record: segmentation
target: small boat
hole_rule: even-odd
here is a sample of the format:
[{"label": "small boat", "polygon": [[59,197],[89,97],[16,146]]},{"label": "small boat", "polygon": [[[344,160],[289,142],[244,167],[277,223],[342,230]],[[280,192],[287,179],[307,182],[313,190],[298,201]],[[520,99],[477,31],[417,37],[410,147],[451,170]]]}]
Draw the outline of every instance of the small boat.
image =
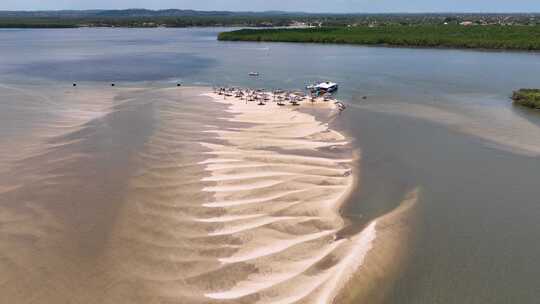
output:
[{"label": "small boat", "polygon": [[337,90],[339,86],[338,85],[337,83],[327,81],[314,86],[314,89],[319,91],[328,92],[333,92]]},{"label": "small boat", "polygon": [[247,75],[255,77],[261,75],[257,72],[251,72]]}]

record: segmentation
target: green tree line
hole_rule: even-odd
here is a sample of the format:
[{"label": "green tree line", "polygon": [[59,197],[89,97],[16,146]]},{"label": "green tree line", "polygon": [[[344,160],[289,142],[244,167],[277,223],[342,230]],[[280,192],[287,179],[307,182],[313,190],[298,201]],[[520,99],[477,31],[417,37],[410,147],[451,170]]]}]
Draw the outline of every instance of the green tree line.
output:
[{"label": "green tree line", "polygon": [[330,27],[295,29],[247,29],[221,33],[218,39],[232,41],[259,41],[282,42],[325,43],[348,44],[379,45],[418,47],[476,48],[493,49],[526,50],[540,50],[540,26],[499,26],[495,25],[483,26],[437,25],[396,26],[380,26],[370,27],[366,26],[348,27]]}]

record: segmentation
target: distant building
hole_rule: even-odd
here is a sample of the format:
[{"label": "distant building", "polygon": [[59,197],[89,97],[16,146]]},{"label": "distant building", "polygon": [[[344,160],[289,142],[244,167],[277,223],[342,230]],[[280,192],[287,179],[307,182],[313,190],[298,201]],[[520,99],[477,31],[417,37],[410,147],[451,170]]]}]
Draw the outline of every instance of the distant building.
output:
[{"label": "distant building", "polygon": [[301,28],[305,28],[310,27],[310,25],[304,22],[298,21],[292,21],[289,25],[289,27]]},{"label": "distant building", "polygon": [[472,26],[474,23],[471,21],[464,21],[460,23],[460,25],[465,26]]}]

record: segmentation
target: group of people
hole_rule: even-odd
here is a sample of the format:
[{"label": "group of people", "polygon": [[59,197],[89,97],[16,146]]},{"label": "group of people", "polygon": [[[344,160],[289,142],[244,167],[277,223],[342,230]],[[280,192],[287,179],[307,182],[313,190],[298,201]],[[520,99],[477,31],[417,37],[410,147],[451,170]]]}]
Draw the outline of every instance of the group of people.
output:
[{"label": "group of people", "polygon": [[232,97],[249,102],[257,102],[257,104],[263,106],[270,102],[276,102],[278,106],[284,106],[288,103],[294,106],[299,106],[302,101],[308,100],[311,102],[323,101],[324,102],[334,102],[341,111],[345,108],[344,104],[338,101],[329,93],[318,94],[314,92],[305,93],[301,91],[287,91],[278,89],[268,92],[264,89],[260,89],[219,87],[220,88],[214,88],[214,93],[215,93],[221,96],[225,99],[228,97]]}]

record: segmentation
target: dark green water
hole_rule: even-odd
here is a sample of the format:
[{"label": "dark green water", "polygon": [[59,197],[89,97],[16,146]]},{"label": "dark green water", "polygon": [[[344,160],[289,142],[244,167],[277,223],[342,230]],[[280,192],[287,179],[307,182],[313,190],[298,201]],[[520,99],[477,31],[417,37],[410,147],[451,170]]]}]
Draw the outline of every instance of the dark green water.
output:
[{"label": "dark green water", "polygon": [[[0,30],[0,82],[8,85],[27,84],[41,85],[104,84],[113,81],[120,86],[134,85],[166,86],[176,82],[199,85],[235,85],[264,87],[300,88],[308,82],[331,79],[341,84],[339,96],[350,105],[335,123],[355,139],[355,144],[362,150],[361,168],[362,182],[347,208],[346,215],[366,221],[393,208],[405,192],[415,187],[422,189],[418,238],[406,269],[389,296],[387,303],[537,303],[540,295],[540,192],[540,113],[513,107],[508,99],[512,90],[522,87],[540,87],[540,54],[446,50],[402,49],[347,46],[218,42],[215,38],[219,29],[72,29],[68,30]],[[261,72],[261,78],[248,78],[249,71]],[[0,116],[10,117],[3,101]]]}]

